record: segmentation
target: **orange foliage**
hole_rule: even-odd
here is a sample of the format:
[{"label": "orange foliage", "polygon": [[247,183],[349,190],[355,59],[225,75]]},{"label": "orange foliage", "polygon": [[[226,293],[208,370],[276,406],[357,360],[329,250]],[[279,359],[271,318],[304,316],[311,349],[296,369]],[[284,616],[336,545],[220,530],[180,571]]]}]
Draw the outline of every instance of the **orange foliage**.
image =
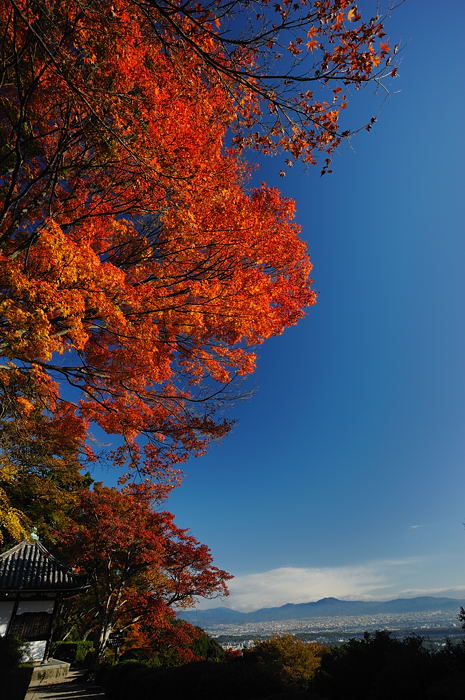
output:
[{"label": "orange foliage", "polygon": [[[309,278],[311,265],[294,218],[294,203],[267,186],[251,189],[239,150],[249,145],[267,152],[282,149],[311,163],[319,150],[329,156],[341,139],[337,119],[347,97],[333,90],[334,80],[358,85],[370,78],[390,47],[373,48],[384,32],[378,20],[358,24],[359,12],[346,0],[315,1],[310,12],[302,3],[294,20],[288,2],[274,11],[264,2],[258,3],[265,27],[276,26],[271,14],[278,11],[285,34],[293,27],[308,37],[307,56],[319,53],[320,89],[328,85],[330,99],[318,99],[308,90],[286,97],[275,89],[284,79],[273,80],[264,73],[262,49],[272,53],[278,29],[259,32],[248,41],[228,42],[221,2],[210,5],[124,0],[107,3],[71,0],[64,5],[45,0],[0,0],[2,87],[0,91],[1,178],[0,213],[0,353],[9,361],[0,367],[0,381],[5,397],[15,402],[13,385],[21,376],[25,388],[17,402],[17,414],[26,418],[38,401],[54,412],[62,403],[55,381],[65,379],[80,391],[79,405],[73,408],[78,432],[91,421],[124,438],[126,449],[118,455],[150,473],[183,460],[189,452],[201,453],[210,439],[225,434],[229,424],[215,420],[212,398],[235,377],[254,371],[254,346],[296,322],[316,299]],[[142,458],[134,441],[142,434],[151,439]],[[303,52],[303,39],[296,35],[289,46],[292,54]],[[292,111],[292,128],[282,126],[283,109]],[[235,148],[227,149],[227,133],[233,127]],[[246,3],[237,2],[234,9],[248,12]]]}]

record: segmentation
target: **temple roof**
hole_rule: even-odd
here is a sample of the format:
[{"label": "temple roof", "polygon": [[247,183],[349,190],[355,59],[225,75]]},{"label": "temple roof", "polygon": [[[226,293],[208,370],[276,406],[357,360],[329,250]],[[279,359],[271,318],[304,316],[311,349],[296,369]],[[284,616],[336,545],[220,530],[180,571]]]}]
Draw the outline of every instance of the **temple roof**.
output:
[{"label": "temple roof", "polygon": [[17,591],[43,592],[80,590],[86,587],[86,577],[74,573],[52,556],[40,542],[24,540],[9,550],[0,555],[0,592]]}]

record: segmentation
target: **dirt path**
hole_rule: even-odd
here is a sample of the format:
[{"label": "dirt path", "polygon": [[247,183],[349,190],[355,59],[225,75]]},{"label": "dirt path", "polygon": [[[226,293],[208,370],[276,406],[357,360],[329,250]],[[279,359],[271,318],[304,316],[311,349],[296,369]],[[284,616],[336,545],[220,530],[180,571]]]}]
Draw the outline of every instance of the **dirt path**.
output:
[{"label": "dirt path", "polygon": [[84,673],[81,671],[70,671],[65,681],[56,684],[35,686],[30,688],[25,696],[25,700],[92,700],[105,697],[104,691],[99,687],[84,681]]}]

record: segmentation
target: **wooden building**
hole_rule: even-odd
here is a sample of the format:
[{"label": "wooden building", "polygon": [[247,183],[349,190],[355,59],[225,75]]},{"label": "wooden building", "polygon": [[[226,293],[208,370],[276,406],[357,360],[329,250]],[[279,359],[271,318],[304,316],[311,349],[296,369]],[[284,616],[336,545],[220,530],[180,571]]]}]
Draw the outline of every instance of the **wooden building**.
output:
[{"label": "wooden building", "polygon": [[28,655],[30,660],[42,663],[47,661],[53,628],[53,623],[62,599],[80,592],[87,587],[85,576],[77,575],[54,558],[38,540],[24,540],[9,550],[0,555],[0,636],[11,635],[28,642]]}]

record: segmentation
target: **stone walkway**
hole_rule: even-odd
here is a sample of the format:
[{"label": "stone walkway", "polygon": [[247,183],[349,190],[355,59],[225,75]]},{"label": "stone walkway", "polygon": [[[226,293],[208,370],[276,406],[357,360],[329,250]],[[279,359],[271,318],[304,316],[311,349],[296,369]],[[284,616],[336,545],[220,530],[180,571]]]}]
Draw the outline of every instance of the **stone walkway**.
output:
[{"label": "stone walkway", "polygon": [[29,689],[24,700],[93,700],[97,698],[105,698],[104,691],[99,687],[91,683],[84,681],[85,673],[81,671],[70,671],[65,681],[61,683],[34,686]]}]

